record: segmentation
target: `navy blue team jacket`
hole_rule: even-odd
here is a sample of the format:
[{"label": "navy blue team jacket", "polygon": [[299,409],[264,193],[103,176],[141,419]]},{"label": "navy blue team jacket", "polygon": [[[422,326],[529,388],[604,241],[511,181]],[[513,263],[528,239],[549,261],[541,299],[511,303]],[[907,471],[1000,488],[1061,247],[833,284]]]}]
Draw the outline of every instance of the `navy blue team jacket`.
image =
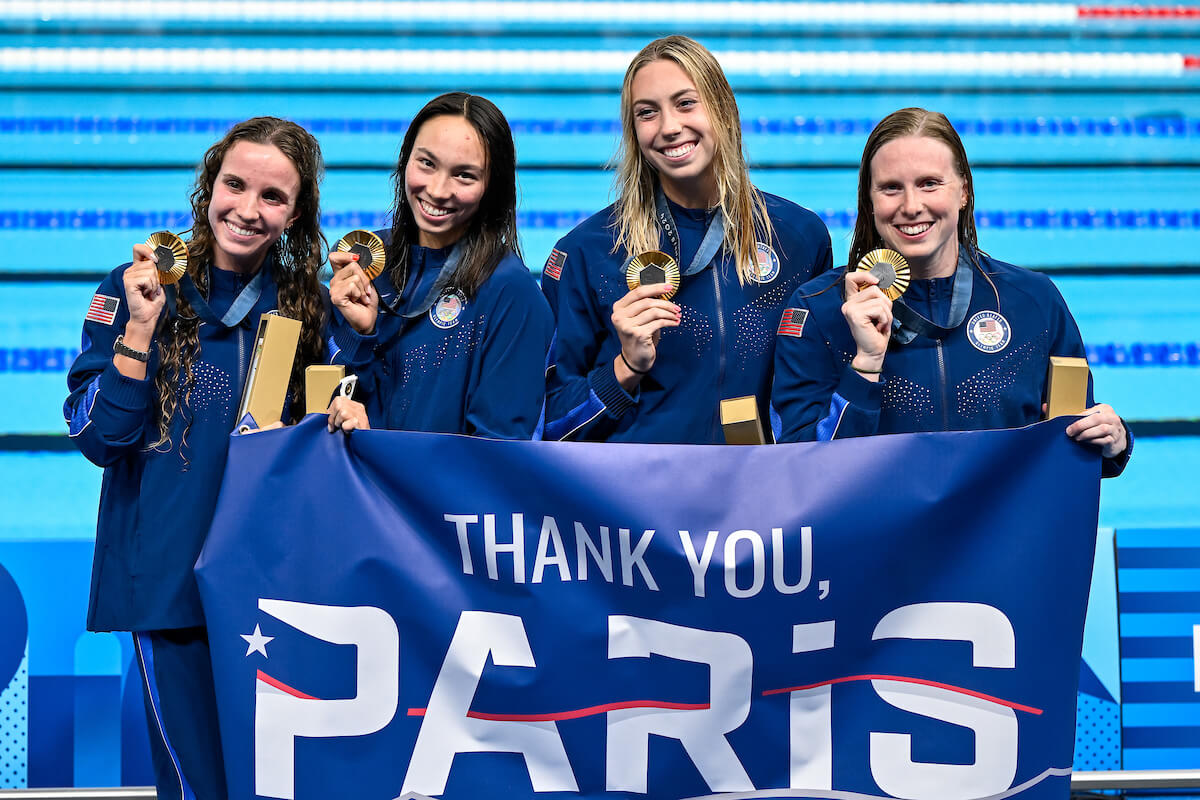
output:
[{"label": "navy blue team jacket", "polygon": [[[613,304],[628,292],[624,268],[633,253],[613,252],[615,234],[613,205],[586,220],[558,242],[543,271],[542,289],[555,312],[557,327],[547,383],[547,406],[544,438],[655,443],[724,443],[719,417],[719,400],[750,395],[758,398],[760,418],[766,426],[776,332],[786,300],[801,283],[832,266],[829,233],[817,215],[782,198],[763,193],[776,239],[758,246],[757,280],[741,284],[731,256],[722,250],[706,268],[683,280],[672,301],[682,308],[681,326],[663,329],[655,363],[632,395],[617,383],[612,364],[621,348],[610,318]],[[702,239],[711,213],[686,209],[670,203],[681,241],[681,271],[686,270]],[[672,253],[664,233],[659,249]]]},{"label": "navy blue team jacket", "polygon": [[[510,251],[470,300],[452,291],[445,293],[426,311],[408,320],[381,309],[373,334],[358,334],[335,309],[330,346],[333,363],[344,364],[360,378],[361,399],[373,428],[465,434],[504,439],[530,439],[538,423],[543,407],[546,352],[552,336],[552,317],[533,277],[519,257]],[[385,270],[373,283],[382,300],[403,313],[420,307],[451,250],[410,247],[410,274],[403,292],[398,291]],[[386,242],[391,231],[379,231]]]},{"label": "navy blue team jacket", "polygon": [[[809,441],[901,432],[978,430],[1020,427],[1040,421],[1050,356],[1086,357],[1079,330],[1060,293],[1048,277],[977,253],[977,267],[964,251],[955,277],[914,281],[904,296],[904,303],[941,326],[946,323],[954,284],[963,269],[973,269],[971,299],[963,322],[943,337],[919,334],[902,344],[894,332],[883,365],[882,381],[870,382],[849,367],[857,348],[841,311],[843,270],[831,272],[803,285],[788,302],[793,325],[779,336],[772,401],[782,421],[781,441]],[[1132,435],[1122,456],[1104,463],[1105,476],[1120,474],[1132,450]],[[1089,379],[1088,404],[1093,404]]]},{"label": "navy blue team jacket", "polygon": [[[90,315],[84,321],[81,352],[67,375],[70,393],[63,407],[71,438],[87,459],[104,468],[87,625],[93,631],[124,630],[137,631],[190,627],[204,624],[200,601],[192,570],[210,525],[225,464],[229,436],[234,426],[260,315],[276,309],[276,285],[270,277],[271,257],[261,268],[269,271],[259,299],[240,325],[228,330],[207,323],[199,326],[199,353],[194,363],[195,384],[189,402],[172,417],[169,442],[154,450],[149,447],[158,439],[157,398],[153,377],[159,366],[157,344],[152,345],[146,380],[133,380],[121,375],[113,364],[113,343],[129,319],[122,278],[129,264],[116,268],[100,285],[95,296],[101,304],[116,305],[111,324]],[[221,316],[250,278],[233,272],[211,269],[209,306]]]}]

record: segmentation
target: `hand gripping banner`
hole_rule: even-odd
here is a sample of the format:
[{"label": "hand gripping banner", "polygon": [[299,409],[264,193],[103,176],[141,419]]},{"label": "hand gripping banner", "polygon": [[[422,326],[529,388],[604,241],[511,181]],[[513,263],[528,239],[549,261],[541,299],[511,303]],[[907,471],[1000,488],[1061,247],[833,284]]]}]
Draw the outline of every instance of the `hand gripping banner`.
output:
[{"label": "hand gripping banner", "polygon": [[863,798],[1067,798],[1083,623],[1098,509],[1099,457],[1067,438],[1062,421],[1009,431],[899,435],[827,443],[744,447],[499,442],[456,436],[379,431],[329,434],[315,415],[293,428],[234,438],[216,519],[197,569],[209,626],[230,792],[233,798],[399,798],[412,794],[450,798]]}]

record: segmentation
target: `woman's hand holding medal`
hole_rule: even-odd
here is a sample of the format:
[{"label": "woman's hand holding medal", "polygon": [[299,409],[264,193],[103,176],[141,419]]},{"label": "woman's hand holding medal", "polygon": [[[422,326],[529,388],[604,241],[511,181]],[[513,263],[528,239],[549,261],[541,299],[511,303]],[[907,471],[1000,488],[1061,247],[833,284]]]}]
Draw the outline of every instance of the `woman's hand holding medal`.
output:
[{"label": "woman's hand holding medal", "polygon": [[123,280],[130,319],[126,326],[125,343],[135,349],[146,350],[149,343],[165,303],[165,295],[159,280],[156,257],[152,248],[140,243],[133,246],[133,263],[124,273]]},{"label": "woman's hand holding medal", "polygon": [[328,258],[335,273],[329,285],[331,303],[354,329],[361,334],[369,334],[374,331],[379,307],[379,297],[372,283],[358,263],[359,256],[354,253],[342,251],[331,251]]},{"label": "woman's hand holding medal", "polygon": [[892,303],[903,295],[910,282],[910,268],[905,258],[896,251],[882,248],[869,252],[860,259],[854,270],[847,271],[842,312],[857,346],[857,352],[850,367],[871,382],[879,382],[892,328]]},{"label": "woman's hand holding medal", "polygon": [[663,328],[679,326],[681,319],[681,311],[679,306],[662,297],[669,292],[674,292],[670,283],[639,285],[613,304],[611,320],[620,340],[621,351],[614,363],[614,370],[619,383],[627,390],[633,389],[653,366],[657,355],[657,345]]},{"label": "woman's hand holding medal", "polygon": [[[138,244],[133,246],[133,263],[124,272],[123,281],[129,318],[118,342],[131,350],[145,353],[150,351],[156,326],[165,304],[166,298],[160,282],[157,267],[157,259],[152,249],[146,244]],[[114,357],[114,364],[121,374],[135,380],[145,380],[147,371],[146,362],[118,352]]]},{"label": "woman's hand holding medal", "polygon": [[681,320],[681,308],[670,301],[679,288],[681,279],[678,263],[669,255],[660,251],[647,251],[630,260],[626,267],[626,283],[630,291],[613,306],[612,322],[617,332],[621,347],[618,358],[614,360],[614,371],[619,383],[629,392],[636,387],[644,374],[649,372],[655,361],[662,328],[678,326]]},{"label": "woman's hand holding medal", "polygon": [[878,381],[890,338],[892,323],[892,302],[878,286],[879,278],[869,272],[851,271],[845,275],[845,291],[846,299],[842,306],[842,312],[857,346],[857,352],[851,363],[851,367],[873,383]]}]

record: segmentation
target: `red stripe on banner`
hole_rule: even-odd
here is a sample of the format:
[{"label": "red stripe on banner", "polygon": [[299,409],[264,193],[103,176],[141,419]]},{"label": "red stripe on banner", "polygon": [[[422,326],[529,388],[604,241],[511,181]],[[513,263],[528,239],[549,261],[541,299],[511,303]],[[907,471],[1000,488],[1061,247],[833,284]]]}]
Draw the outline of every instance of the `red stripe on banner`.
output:
[{"label": "red stripe on banner", "polygon": [[[651,708],[675,710],[707,710],[711,706],[706,703],[693,704],[648,700],[640,701],[623,701],[575,710],[559,712],[550,712],[539,714],[501,714],[473,711],[469,711],[467,716],[472,718],[493,721],[538,722],[572,720],[607,713],[611,711],[636,708]],[[425,716],[427,708],[408,708],[408,716]]]},{"label": "red stripe on banner", "polygon": [[260,670],[257,670],[257,679],[272,686],[277,689],[301,699],[314,700],[319,699],[304,693],[276,679]]},{"label": "red stripe on banner", "polygon": [[1200,69],[1200,56],[1184,56],[1184,69]]},{"label": "red stripe on banner", "polygon": [[925,679],[892,675],[869,674],[842,677],[807,685],[762,691],[763,696],[788,693],[841,683],[870,680],[885,680],[930,686],[973,697],[1035,715],[1041,715],[1043,711],[1037,708],[1016,703],[961,687]]},{"label": "red stripe on banner", "polygon": [[1178,6],[1078,6],[1077,11],[1079,18],[1109,18],[1142,19],[1150,18],[1165,19],[1195,19],[1200,18],[1200,7]]}]

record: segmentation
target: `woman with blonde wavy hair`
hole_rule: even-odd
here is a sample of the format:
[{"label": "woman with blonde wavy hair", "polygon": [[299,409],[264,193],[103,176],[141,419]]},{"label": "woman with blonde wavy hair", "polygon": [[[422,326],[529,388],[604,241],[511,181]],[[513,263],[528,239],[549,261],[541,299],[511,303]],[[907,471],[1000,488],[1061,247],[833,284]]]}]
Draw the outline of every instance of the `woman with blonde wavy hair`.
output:
[{"label": "woman with blonde wavy hair", "polygon": [[[621,93],[622,142],[617,158],[616,202],[579,225],[557,243],[543,270],[543,290],[556,316],[556,335],[549,371],[544,438],[677,443],[722,443],[718,409],[721,399],[756,395],[761,419],[766,420],[775,338],[785,300],[798,285],[831,265],[830,236],[817,215],[784,199],[761,192],[750,183],[735,96],[717,60],[706,48],[685,36],[669,36],[647,44],[628,66]],[[654,250],[667,255],[649,258],[675,264],[639,273],[635,259]]]},{"label": "woman with blonde wavy hair", "polygon": [[203,157],[191,198],[193,216],[186,271],[175,286],[160,283],[158,254],[145,244],[133,245],[133,261],[115,269],[100,285],[85,315],[81,353],[70,370],[64,411],[71,436],[85,457],[104,468],[87,626],[90,631],[132,631],[143,687],[159,798],[224,798],[226,794],[206,628],[192,571],[212,518],[259,317],[272,311],[302,321],[302,333],[285,416],[295,419],[303,410],[302,367],[323,360],[327,302],[317,277],[325,245],[319,229],[319,187],[324,165],[317,141],[300,126],[274,117],[259,117],[237,124]]}]

